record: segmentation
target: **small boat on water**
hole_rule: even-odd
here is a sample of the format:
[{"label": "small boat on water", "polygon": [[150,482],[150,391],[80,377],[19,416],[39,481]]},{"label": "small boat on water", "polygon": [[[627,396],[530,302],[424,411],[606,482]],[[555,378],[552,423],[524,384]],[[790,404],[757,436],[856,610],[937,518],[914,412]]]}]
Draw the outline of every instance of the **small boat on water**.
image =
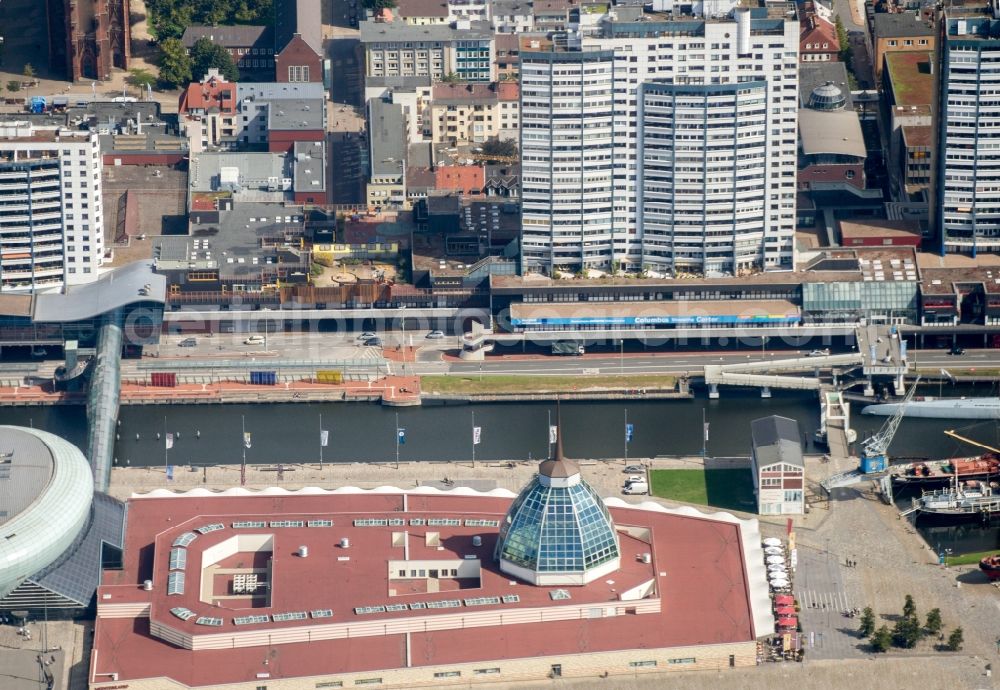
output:
[{"label": "small boat on water", "polygon": [[1000,512],[1000,483],[974,480],[959,482],[953,479],[953,485],[948,488],[925,492],[918,498],[913,499],[911,508],[902,514],[906,515],[916,512],[925,515],[954,519],[984,519]]},{"label": "small boat on water", "polygon": [[957,419],[1000,419],[1000,397],[976,398],[936,398],[930,396],[912,400],[908,403],[884,403],[869,405],[863,408],[862,415],[893,416],[903,406],[903,417]]},{"label": "small boat on water", "polygon": [[992,452],[979,456],[938,460],[920,461],[890,466],[889,471],[893,484],[898,486],[919,485],[946,485],[957,475],[959,481],[978,479],[989,479],[1000,475],[1000,456]]},{"label": "small boat on water", "polygon": [[990,581],[1000,580],[1000,555],[993,555],[985,557],[980,561],[979,566],[980,568]]}]

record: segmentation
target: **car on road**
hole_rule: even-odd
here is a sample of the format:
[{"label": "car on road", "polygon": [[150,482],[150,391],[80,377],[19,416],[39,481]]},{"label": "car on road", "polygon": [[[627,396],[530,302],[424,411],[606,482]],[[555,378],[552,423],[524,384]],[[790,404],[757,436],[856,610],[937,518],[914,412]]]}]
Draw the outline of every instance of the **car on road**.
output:
[{"label": "car on road", "polygon": [[193,347],[197,346],[197,339],[193,337],[188,337],[178,342],[177,345],[179,347]]},{"label": "car on road", "polygon": [[372,337],[363,341],[363,345],[370,347],[382,347],[383,345],[382,340],[378,337]]},{"label": "car on road", "polygon": [[966,351],[962,347],[957,345],[953,345],[949,350],[949,355],[964,355]]},{"label": "car on road", "polygon": [[36,346],[31,348],[31,357],[39,358],[46,357],[48,353],[47,349],[43,347],[38,347]]},{"label": "car on road", "polygon": [[641,465],[627,465],[623,470],[624,473],[628,474],[645,473],[645,467]]},{"label": "car on road", "polygon": [[378,336],[373,332],[366,331],[357,336],[357,339],[362,341],[374,338]]},{"label": "car on road", "polygon": [[426,339],[443,339],[445,336],[443,332],[439,330],[432,330],[426,335]]},{"label": "car on road", "polygon": [[253,335],[246,338],[243,342],[247,345],[262,344],[265,342],[265,338],[260,335]]},{"label": "car on road", "polygon": [[829,356],[831,351],[828,347],[824,349],[820,349],[814,350],[808,353],[807,357],[814,357]]}]

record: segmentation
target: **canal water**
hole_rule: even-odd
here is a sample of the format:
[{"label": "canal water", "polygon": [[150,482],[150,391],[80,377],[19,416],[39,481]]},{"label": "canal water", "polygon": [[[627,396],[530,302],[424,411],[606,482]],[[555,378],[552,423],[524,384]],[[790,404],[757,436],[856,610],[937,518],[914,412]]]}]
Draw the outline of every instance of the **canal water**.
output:
[{"label": "canal water", "polygon": [[[245,453],[251,465],[319,461],[321,428],[329,431],[329,445],[322,450],[325,462],[395,461],[397,420],[406,440],[398,447],[400,461],[471,460],[473,426],[481,427],[481,443],[475,447],[475,458],[482,461],[539,459],[548,451],[548,423],[556,424],[556,405],[542,402],[428,406],[394,409],[372,403],[122,406],[115,456],[119,466],[230,464],[243,461],[243,429],[251,434],[251,446]],[[750,422],[773,413],[797,419],[809,453],[823,452],[811,441],[820,417],[815,394],[776,391],[771,399],[762,399],[756,392],[725,390],[719,400],[707,400],[703,394],[692,400],[564,402],[560,407],[566,456],[586,459],[621,458],[626,455],[625,424],[633,424],[633,437],[626,450],[629,458],[698,455],[702,452],[702,420],[709,422],[708,456],[747,456],[750,446]],[[978,450],[943,435],[949,428],[984,443],[1000,447],[1000,430],[994,421],[904,419],[892,445],[892,456],[941,458],[976,454]],[[86,444],[86,421],[83,406],[0,408],[0,423],[33,426],[51,431],[84,448]],[[955,527],[927,527],[917,524],[929,543],[960,552],[1000,547],[1000,530],[974,525]],[[852,424],[862,440],[879,429],[886,418],[860,415],[861,404],[852,405]],[[165,457],[164,433],[175,434],[175,445]]]}]

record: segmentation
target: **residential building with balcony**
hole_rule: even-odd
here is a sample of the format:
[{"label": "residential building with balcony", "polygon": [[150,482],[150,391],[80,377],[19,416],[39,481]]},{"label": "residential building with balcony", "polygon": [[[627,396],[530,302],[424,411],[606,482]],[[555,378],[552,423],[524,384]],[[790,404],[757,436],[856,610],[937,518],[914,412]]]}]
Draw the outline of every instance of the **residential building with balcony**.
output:
[{"label": "residential building with balcony", "polygon": [[940,54],[939,127],[937,158],[937,221],[941,252],[971,254],[1000,251],[1000,157],[995,153],[1000,147],[1000,20],[998,4],[995,0],[989,5],[948,7],[944,13]]},{"label": "residential building with balcony", "polygon": [[408,145],[406,119],[402,105],[379,99],[371,99],[368,104],[368,125],[370,148],[369,155],[370,167],[366,195],[368,206],[403,209],[409,207],[410,202],[407,196],[406,175],[407,165],[406,161]]},{"label": "residential building with balcony", "polygon": [[436,84],[433,88],[432,99],[428,106],[431,115],[424,120],[430,128],[430,140],[434,143],[448,143],[452,146],[482,143],[495,137],[517,139],[519,128],[519,107],[518,84],[514,82],[501,82],[493,84]]},{"label": "residential building with balcony", "polygon": [[51,127],[37,127],[25,122],[0,123],[0,292],[43,291],[95,280],[104,260],[104,237],[101,176],[102,158],[97,133]]},{"label": "residential building with balcony", "polygon": [[748,10],[736,10],[725,18],[675,20],[670,14],[627,13],[625,9],[602,20],[599,34],[569,41],[566,49],[539,40],[521,44],[522,271],[535,272],[623,269],[631,271],[647,270],[666,274],[791,269],[795,226],[798,23],[787,17],[754,19]]},{"label": "residential building with balcony", "polygon": [[199,83],[192,83],[181,93],[178,104],[178,118],[181,131],[188,139],[190,152],[195,153],[210,149],[229,148],[236,146],[240,127],[237,97],[237,84],[226,80],[216,69],[210,69]]},{"label": "residential building with balcony", "polygon": [[365,77],[430,76],[437,80],[453,74],[458,81],[477,82],[491,82],[496,80],[494,37],[490,22],[461,20],[450,23],[416,26],[398,18],[388,20],[367,20],[360,24],[360,39],[365,51]]}]

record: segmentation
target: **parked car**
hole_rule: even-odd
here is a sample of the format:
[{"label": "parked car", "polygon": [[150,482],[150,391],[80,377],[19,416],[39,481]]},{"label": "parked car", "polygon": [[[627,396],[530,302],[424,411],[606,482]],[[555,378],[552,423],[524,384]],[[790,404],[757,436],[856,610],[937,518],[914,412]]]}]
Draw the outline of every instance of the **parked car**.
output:
[{"label": "parked car", "polygon": [[957,345],[953,345],[949,350],[949,355],[961,355],[965,354],[965,349]]},{"label": "parked car", "polygon": [[357,336],[357,339],[362,341],[377,337],[377,335],[373,332],[366,331]]},{"label": "parked car", "polygon": [[831,352],[829,348],[823,349],[817,349],[812,351],[808,353],[807,357],[815,357],[828,356]]},{"label": "parked car", "polygon": [[245,339],[243,342],[248,345],[261,344],[265,343],[265,338],[260,335],[252,335]]},{"label": "parked car", "polygon": [[178,342],[178,347],[193,347],[197,346],[197,339],[193,337],[188,337]]},{"label": "parked car", "polygon": [[632,474],[641,473],[645,472],[645,468],[641,465],[627,465],[622,471],[627,474]]},{"label": "parked car", "polygon": [[38,358],[46,357],[48,354],[47,348],[35,346],[31,350],[31,356]]},{"label": "parked car", "polygon": [[623,489],[623,493],[629,495],[643,495],[648,494],[649,490],[648,482],[642,481],[640,482],[634,482],[625,486]]},{"label": "parked car", "polygon": [[372,337],[363,341],[363,346],[374,347],[382,347],[383,343],[379,337]]},{"label": "parked car", "polygon": [[625,482],[625,486],[628,486],[634,483],[642,482],[646,481],[644,477],[639,475],[632,475],[627,478]]},{"label": "parked car", "polygon": [[445,336],[443,332],[439,330],[431,330],[425,337],[428,339],[443,339]]}]

